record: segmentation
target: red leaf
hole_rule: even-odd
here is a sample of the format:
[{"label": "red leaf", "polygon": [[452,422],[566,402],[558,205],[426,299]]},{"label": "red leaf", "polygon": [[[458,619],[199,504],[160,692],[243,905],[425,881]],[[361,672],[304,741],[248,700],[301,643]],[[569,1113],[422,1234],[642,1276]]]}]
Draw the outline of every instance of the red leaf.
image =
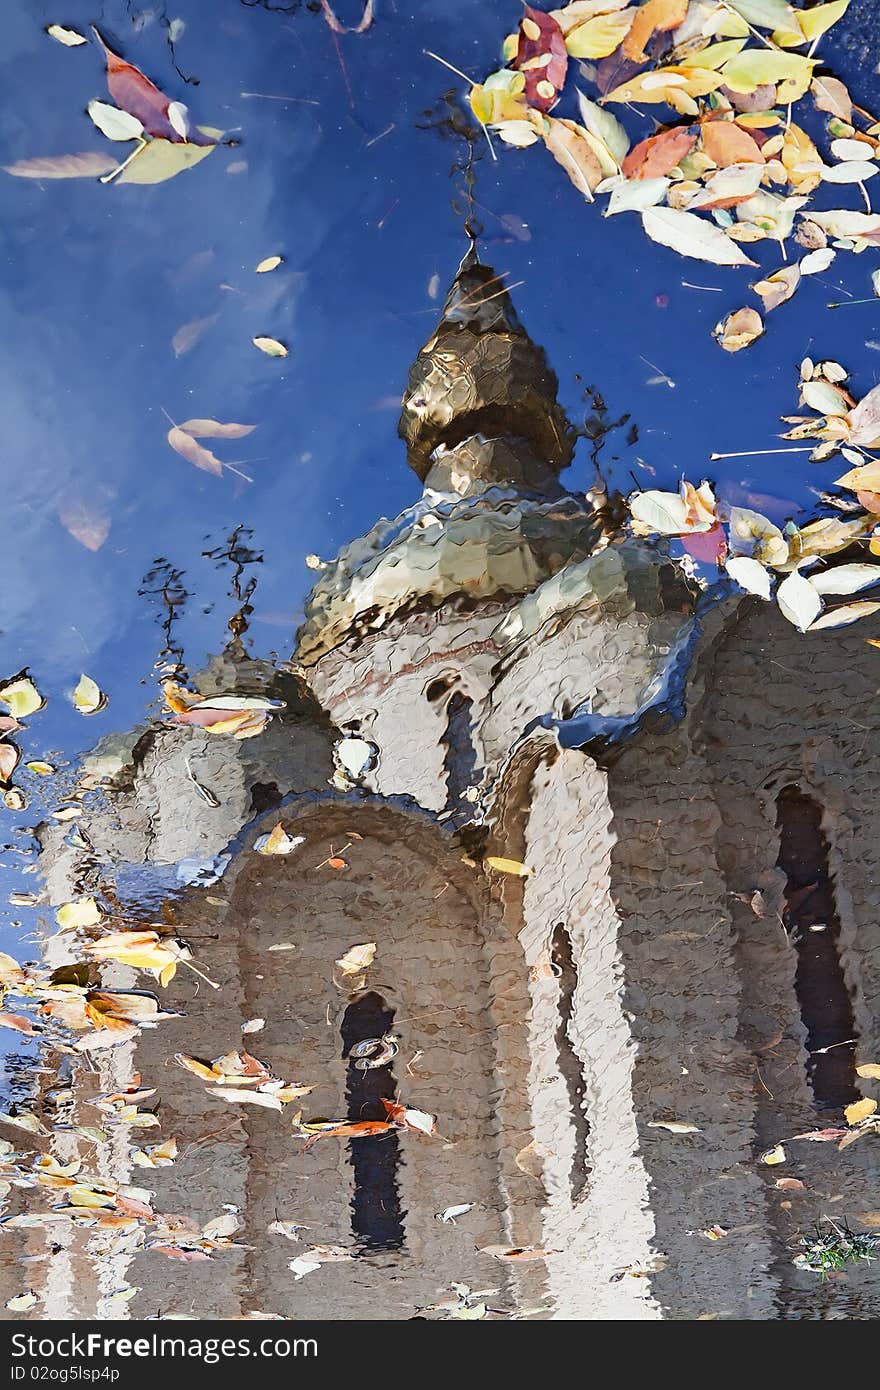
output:
[{"label": "red leaf", "polygon": [[108,91],[118,107],[141,120],[147,134],[164,138],[174,142],[182,142],[185,138],[174,129],[168,118],[168,109],[171,99],[162,93],[138,68],[122,59],[109,48],[97,30],[92,28],[101,46],[106,60]]},{"label": "red leaf", "polygon": [[165,1254],[168,1258],[191,1262],[208,1260],[212,1257],[202,1250],[188,1249],[175,1246],[159,1245],[148,1247],[153,1251]]},{"label": "red leaf", "polygon": [[548,13],[527,7],[520,23],[517,52],[510,65],[523,72],[525,80],[525,94],[530,106],[543,112],[549,111],[555,105],[566,78],[568,59],[563,32],[556,20]]},{"label": "red leaf", "polygon": [[727,545],[723,527],[717,525],[705,532],[695,532],[682,535],[679,539],[684,549],[695,559],[704,563],[721,563],[727,554]]},{"label": "red leaf", "polygon": [[672,171],[692,149],[697,141],[697,131],[682,127],[675,127],[638,143],[626,156],[621,167],[623,174],[629,179],[634,181],[663,177]]}]

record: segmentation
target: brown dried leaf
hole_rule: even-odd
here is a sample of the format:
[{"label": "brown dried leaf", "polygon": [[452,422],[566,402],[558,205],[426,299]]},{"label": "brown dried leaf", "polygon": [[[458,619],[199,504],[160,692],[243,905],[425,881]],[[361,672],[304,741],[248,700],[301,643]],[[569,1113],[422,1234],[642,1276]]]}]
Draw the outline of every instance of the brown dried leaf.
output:
[{"label": "brown dried leaf", "polygon": [[118,167],[118,161],[114,156],[96,152],[86,152],[77,154],[28,158],[3,167],[5,172],[17,177],[37,179],[98,178],[111,172]]}]

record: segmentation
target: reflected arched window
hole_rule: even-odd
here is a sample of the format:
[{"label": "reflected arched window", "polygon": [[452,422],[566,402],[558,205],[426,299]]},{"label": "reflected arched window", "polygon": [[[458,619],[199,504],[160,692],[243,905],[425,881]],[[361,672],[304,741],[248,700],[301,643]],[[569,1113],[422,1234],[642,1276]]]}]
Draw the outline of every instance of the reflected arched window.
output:
[{"label": "reflected arched window", "polygon": [[801,1016],[807,1035],[807,1075],[820,1108],[839,1108],[859,1098],[855,1084],[853,1043],[855,1032],[853,1009],[839,954],[840,925],[829,863],[829,847],[822,828],[822,807],[794,785],[781,791],[777,801],[777,822],[780,833],[779,868],[786,874],[784,926],[797,952],[796,987]]},{"label": "reflected arched window", "polygon": [[570,1032],[574,1009],[574,999],[577,982],[577,969],[574,960],[571,938],[566,929],[560,924],[555,929],[552,941],[551,962],[558,981],[558,1023],[555,1037],[559,1072],[564,1080],[568,1094],[571,1120],[575,1138],[575,1150],[570,1175],[571,1201],[578,1201],[585,1193],[589,1172],[588,1148],[590,1131],[586,1110],[586,1089],[582,1065],[572,1043]]},{"label": "reflected arched window", "polygon": [[[344,1057],[349,1063],[346,1094],[348,1118],[352,1120],[384,1120],[388,1117],[382,1099],[393,1099],[396,1091],[392,1060],[381,1060],[392,1049],[381,1046],[381,1040],[390,1036],[394,1014],[377,992],[367,992],[351,1003],[345,1013],[341,1027]],[[352,1231],[361,1246],[369,1250],[397,1249],[404,1243],[404,1230],[398,1182],[399,1140],[395,1133],[384,1136],[349,1140],[350,1161],[354,1170],[354,1191],[352,1201]],[[358,1047],[375,1040],[377,1047]]]}]

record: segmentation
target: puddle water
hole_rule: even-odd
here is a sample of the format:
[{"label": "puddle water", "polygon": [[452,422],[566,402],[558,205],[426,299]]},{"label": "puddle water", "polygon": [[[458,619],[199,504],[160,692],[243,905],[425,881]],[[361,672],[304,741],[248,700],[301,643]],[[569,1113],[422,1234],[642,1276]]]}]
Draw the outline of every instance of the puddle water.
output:
[{"label": "puddle water", "polygon": [[[877,619],[810,639],[758,601],[721,592],[707,563],[683,568],[654,543],[623,536],[616,493],[711,477],[718,497],[783,522],[813,515],[842,464],[774,450],[804,356],[847,364],[856,400],[876,383],[880,333],[870,287],[874,253],[840,255],[776,312],[748,352],[722,353],[710,331],[747,294],[743,279],[648,242],[635,215],[603,220],[544,153],[469,142],[463,83],[425,51],[482,78],[519,15],[505,0],[379,5],[364,33],[335,33],[320,5],[180,1],[171,6],[13,4],[4,18],[3,163],[109,149],[84,109],[107,94],[99,45],[54,43],[43,30],[54,21],[102,38],[224,139],[196,168],[156,185],[5,176],[0,303],[12,367],[3,387],[7,471],[2,676],[28,668],[47,706],[23,719],[20,809],[4,809],[0,882],[7,986],[1,1288],[6,1318],[872,1318],[880,1309],[875,1263],[803,1268],[803,1241],[880,1230],[875,1132],[853,1134],[843,1110],[878,1093],[876,770]],[[866,108],[880,103],[871,4],[856,0],[822,51]],[[254,427],[198,441],[222,462],[195,467],[167,442],[170,427],[196,419]],[[85,718],[70,697],[84,671],[108,698]],[[194,713],[178,691],[175,723],[160,693],[164,678],[208,701]],[[357,25],[361,0],[344,0],[339,20]]]}]

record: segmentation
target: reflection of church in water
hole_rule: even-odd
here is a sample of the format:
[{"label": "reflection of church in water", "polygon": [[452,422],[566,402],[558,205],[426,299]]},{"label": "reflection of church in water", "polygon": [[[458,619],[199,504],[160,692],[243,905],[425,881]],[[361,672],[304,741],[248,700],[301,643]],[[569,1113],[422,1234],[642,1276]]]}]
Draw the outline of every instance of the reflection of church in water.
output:
[{"label": "reflection of church in water", "polygon": [[[88,1167],[155,1188],[155,1208],[211,1218],[228,1202],[244,1212],[243,1249],[194,1265],[111,1244],[99,1231],[59,1234],[42,1273],[43,1316],[147,1317],[159,1310],[228,1317],[253,1308],[297,1317],[406,1318],[448,1297],[452,1282],[499,1290],[489,1302],[569,1318],[833,1316],[870,1306],[873,1269],[839,1286],[793,1268],[791,1243],[818,1219],[880,1209],[872,1137],[838,1154],[835,1144],[788,1144],[786,1167],[763,1167],[759,1155],[781,1139],[840,1119],[840,1108],[859,1094],[854,1062],[880,1059],[876,1002],[880,977],[876,731],[877,654],[847,628],[812,642],[754,599],[707,605],[655,545],[607,537],[601,513],[557,481],[574,448],[552,372],[493,275],[468,257],[452,286],[439,327],[411,370],[400,428],[424,493],[404,514],[352,543],[322,574],[309,600],[295,658],[303,676],[280,676],[258,661],[218,659],[198,683],[203,691],[281,694],[289,705],[260,738],[239,742],[157,724],[98,747],[86,771],[110,774],[111,793],[84,821],[93,856],[47,831],[43,856],[51,898],[59,903],[101,881],[97,865],[117,864],[121,900],[213,861],[214,870],[140,915],[174,924],[222,989],[218,994],[180,973],[162,997],[187,1016],[101,1053],[74,1082],[75,1112],[88,1123],[87,1094],[122,1089],[133,1072],[160,1089],[162,1136],[177,1135],[181,1155],[173,1167],[147,1173],[127,1168],[129,1134],[88,1150]],[[211,1058],[241,1045],[241,1023],[257,1016],[267,1025],[247,1043],[279,1076],[316,1085],[305,1113],[375,1119],[390,1094],[437,1115],[442,1141],[408,1133],[361,1141],[322,1140],[304,1154],[286,1115],[213,1101],[196,1078],[168,1063],[176,1050]],[[333,981],[333,960],[365,940],[379,946],[366,993],[349,998]],[[357,1041],[392,1031],[400,1053],[382,1070],[356,1072],[345,1055]],[[287,1263],[311,1243],[346,1245],[357,1255],[294,1280]],[[285,858],[256,855],[253,843],[278,821],[306,842]],[[555,1250],[542,1261],[500,1263],[477,1248],[489,1244]],[[356,774],[339,766],[338,743],[348,735],[370,744],[371,759]],[[265,1232],[276,1216],[306,1225],[299,1246]],[[521,878],[485,867],[490,855],[521,861],[533,872]],[[346,872],[315,867],[345,845]],[[474,1207],[453,1225],[434,1215],[464,1202]],[[189,772],[221,802],[213,810],[200,799]],[[778,1174],[799,1176],[804,1192],[776,1188]],[[141,1291],[129,1305],[111,1298],[127,1282]],[[115,966],[104,980],[131,985],[133,973]],[[45,1250],[43,1232],[25,1232],[29,1251]]]}]

